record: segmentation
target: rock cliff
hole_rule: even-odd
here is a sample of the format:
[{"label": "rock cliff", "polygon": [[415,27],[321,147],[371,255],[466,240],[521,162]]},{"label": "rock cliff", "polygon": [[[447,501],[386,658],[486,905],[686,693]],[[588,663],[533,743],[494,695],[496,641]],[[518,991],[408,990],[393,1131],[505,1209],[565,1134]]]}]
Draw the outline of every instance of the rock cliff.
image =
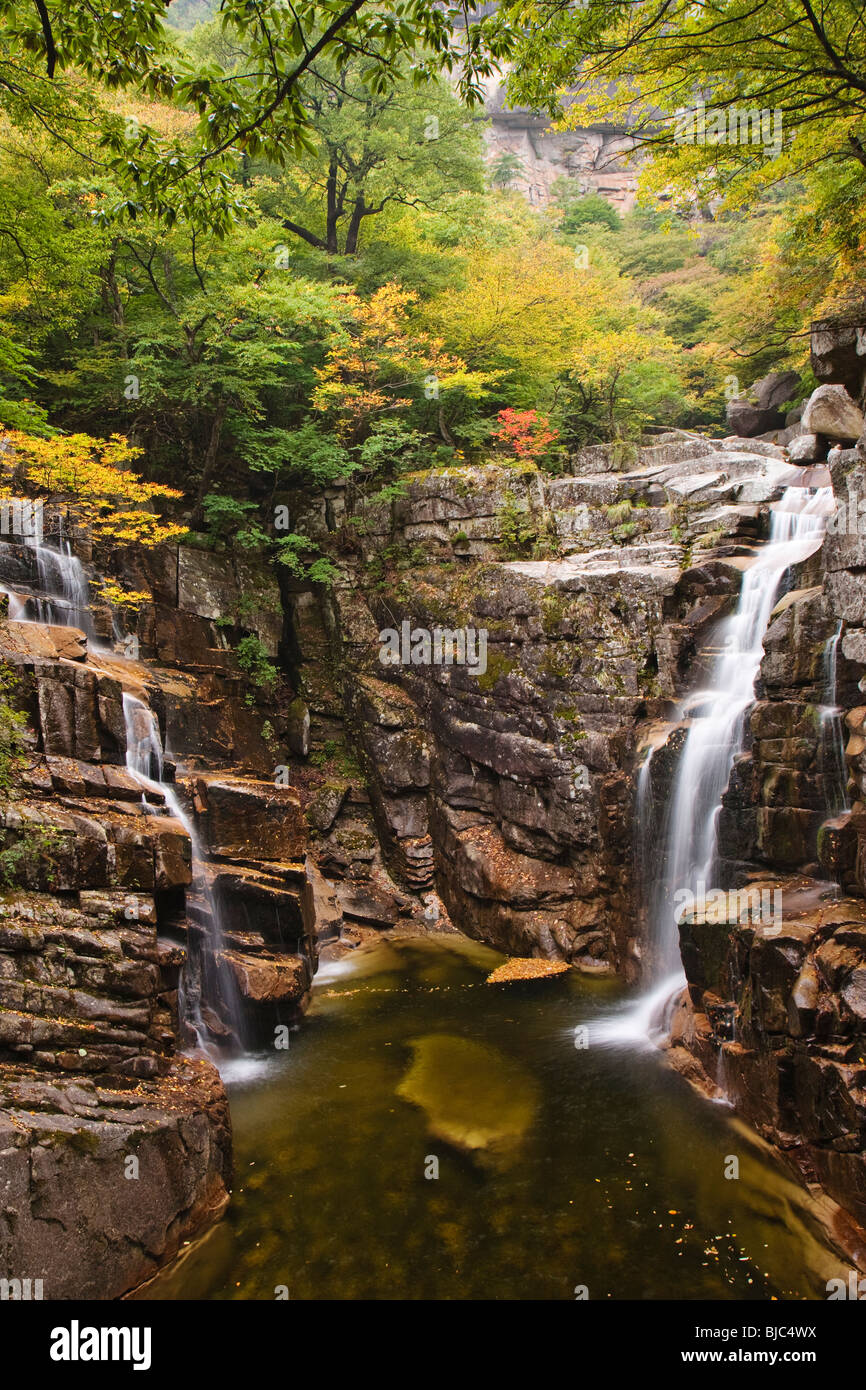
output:
[{"label": "rock cliff", "polygon": [[[137,1286],[225,1205],[231,1178],[229,1111],[216,1068],[190,1045],[266,1047],[304,1012],[320,946],[347,950],[371,930],[453,927],[508,951],[638,980],[648,964],[641,863],[635,860],[635,781],[651,746],[652,806],[663,807],[685,731],[678,702],[708,671],[717,623],[736,603],[744,571],[768,533],[769,507],[795,471],[771,442],[668,433],[636,447],[587,447],[560,477],[491,463],[410,475],[390,501],[372,500],[350,484],[287,499],[292,522],[338,562],[341,576],[328,590],[274,572],[263,558],[182,546],[100,553],[61,504],[51,515],[48,538],[70,534],[91,603],[82,627],[43,609],[33,547],[2,539],[0,578],[15,616],[0,620],[0,655],[29,728],[25,762],[2,808],[0,938],[0,1272],[45,1280],[48,1297],[114,1296]],[[757,698],[719,817],[720,886],[782,892],[781,918],[771,931],[719,912],[684,918],[680,946],[689,986],[675,1017],[670,1058],[707,1089],[722,1087],[742,1113],[857,1219],[866,1221],[863,1094],[866,955],[866,710],[858,690],[866,672],[862,538],[846,524],[789,575],[768,627]],[[830,458],[834,490],[855,514],[866,467],[856,448]],[[110,575],[148,596],[133,610],[111,613],[98,581]],[[839,706],[848,729],[844,766],[832,710]],[[240,657],[251,636],[264,664],[256,673]]]}]

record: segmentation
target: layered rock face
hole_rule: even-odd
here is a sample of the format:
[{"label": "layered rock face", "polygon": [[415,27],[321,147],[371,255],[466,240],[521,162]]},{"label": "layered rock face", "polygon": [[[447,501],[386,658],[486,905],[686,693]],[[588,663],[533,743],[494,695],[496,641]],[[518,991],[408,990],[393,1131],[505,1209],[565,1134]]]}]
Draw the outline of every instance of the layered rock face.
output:
[{"label": "layered rock face", "polygon": [[[768,442],[667,437],[626,460],[605,449],[585,450],[568,478],[546,479],[530,470],[462,469],[418,476],[388,509],[372,509],[337,491],[298,522],[322,540],[352,523],[361,554],[346,560],[350,581],[335,591],[319,623],[341,677],[350,730],[362,755],[377,828],[393,877],[408,887],[434,883],[459,929],[515,952],[565,959],[588,971],[614,967],[635,978],[646,961],[633,813],[636,771],[651,744],[654,815],[663,814],[686,729],[671,719],[680,696],[702,684],[714,659],[713,632],[736,602],[743,572],[767,532],[768,506],[790,482],[816,488],[830,480],[824,469],[794,473],[781,449]],[[866,668],[860,525],[835,516],[822,548],[789,572],[772,614],[744,753],[735,765],[718,820],[718,885],[727,891],[722,907],[683,920],[681,950],[689,985],[674,1022],[671,1058],[710,1092],[723,1089],[744,1116],[857,1219],[864,1220],[864,949],[866,709],[858,690]],[[486,664],[436,663],[421,638],[438,630],[486,632]],[[829,462],[836,495],[854,517],[866,487],[857,450],[836,448]],[[380,660],[385,648],[400,655],[396,665]],[[843,750],[838,731],[846,721],[850,736]]]},{"label": "layered rock face", "polygon": [[[866,905],[861,898],[838,896],[811,878],[789,875],[763,879],[755,875],[740,894],[680,924],[681,954],[690,985],[673,1023],[671,1057],[688,1075],[696,1075],[705,1088],[725,1094],[740,1114],[783,1152],[808,1182],[817,1182],[861,1223],[866,1222],[866,1157],[863,1152],[866,1117]],[[743,896],[748,890],[755,904],[769,904],[769,913],[758,907],[753,919]]]},{"label": "layered rock face", "polygon": [[821,550],[791,572],[788,591],[778,600],[765,638],[757,701],[750,714],[748,748],[735,766],[719,818],[718,884],[728,895],[682,921],[679,937],[689,989],[674,1026],[672,1058],[711,1090],[721,1088],[743,1115],[784,1152],[808,1180],[817,1181],[861,1222],[866,1220],[866,1112],[863,1108],[866,1049],[864,896],[866,892],[863,739],[866,715],[862,692],[866,669],[863,537],[860,533],[859,498],[866,474],[858,448],[834,450],[830,466],[836,506]]},{"label": "layered rock face", "polygon": [[[0,549],[18,620],[0,621],[0,659],[14,670],[32,738],[21,787],[4,811],[0,864],[9,881],[0,913],[0,1094],[0,1269],[11,1277],[46,1278],[46,1296],[114,1295],[135,1286],[226,1202],[230,1143],[224,1096],[211,1064],[179,1055],[194,1026],[207,1042],[263,1046],[304,1011],[320,943],[356,944],[367,929],[448,924],[510,952],[638,978],[648,962],[634,830],[635,776],[650,745],[656,809],[663,808],[685,732],[676,703],[709,672],[715,627],[736,603],[743,573],[768,531],[769,505],[792,475],[783,450],[764,440],[709,440],[677,431],[639,449],[586,448],[561,478],[526,467],[455,468],[413,475],[392,503],[370,503],[348,486],[289,500],[293,524],[341,561],[341,579],[326,593],[271,572],[263,561],[178,547],[104,555],[75,540],[89,577],[108,572],[151,596],[119,635],[93,589],[92,632],[38,621],[32,552],[10,543]],[[683,921],[682,954],[690,986],[676,1021],[672,1058],[708,1087],[722,1083],[743,1113],[863,1219],[862,1026],[866,876],[866,707],[857,688],[866,671],[862,538],[847,522],[791,574],[768,627],[757,699],[719,818],[720,886],[782,893],[779,921],[746,921],[729,908]],[[253,688],[234,650],[247,634],[291,676],[292,687]],[[866,468],[855,448],[830,456],[835,492],[856,515]],[[146,784],[126,767],[130,730],[145,749],[152,728],[168,755]],[[49,1186],[58,1175],[74,1197],[59,1259]],[[838,731],[826,711],[838,702],[847,718],[848,809],[839,803]],[[114,1236],[105,1237],[89,1183],[105,1183]]]},{"label": "layered rock face", "polygon": [[[0,621],[0,659],[12,680],[8,693],[27,719],[27,750],[2,807],[0,948],[0,1274],[11,1279],[42,1279],[45,1298],[113,1297],[141,1283],[226,1206],[231,1175],[231,1136],[227,1102],[216,1067],[201,1053],[186,1058],[179,1050],[199,1038],[202,1042],[263,1042],[305,1008],[316,957],[300,795],[289,786],[276,786],[268,732],[225,636],[244,597],[243,620],[273,652],[281,639],[280,593],[264,566],[255,576],[224,565],[217,594],[210,556],[175,551],[126,554],[124,576],[145,581],[154,598],[138,609],[137,626],[108,648],[108,615],[95,599],[90,634],[69,625],[6,619]],[[34,548],[10,542],[0,547],[0,561],[15,610],[28,617],[39,609],[40,576]],[[129,740],[155,750],[143,777],[126,767]],[[81,544],[88,577],[109,566]],[[288,717],[274,707],[272,724],[280,732]],[[47,607],[68,618],[62,598]]]},{"label": "layered rock face", "polygon": [[489,124],[485,131],[486,159],[493,167],[506,156],[512,171],[508,186],[518,189],[534,206],[545,206],[551,201],[556,180],[568,179],[577,193],[601,195],[622,213],[631,211],[637,196],[637,170],[630,157],[634,157],[635,143],[627,128],[604,124],[589,124],[562,132],[550,130],[548,121],[524,108],[505,107],[504,87],[498,86],[491,90],[484,105]]},{"label": "layered rock face", "polygon": [[[316,666],[303,650],[315,630],[329,632],[353,739],[361,755],[378,835],[392,876],[409,891],[436,887],[455,925],[509,951],[568,960],[587,970],[638,970],[641,944],[632,909],[632,801],[636,752],[647,736],[646,721],[660,718],[683,689],[705,633],[734,600],[743,564],[766,521],[761,509],[785,471],[779,449],[682,435],[666,437],[627,462],[607,448],[587,449],[567,477],[548,478],[533,469],[467,468],[418,475],[391,508],[372,507],[339,492],[299,515],[297,525],[321,540],[346,527],[346,507],[353,509],[360,554],[344,559],[350,581],[334,589],[319,629],[299,624],[300,680]],[[430,634],[430,651],[412,660],[413,634]],[[312,684],[306,690],[315,722],[326,710]]]}]

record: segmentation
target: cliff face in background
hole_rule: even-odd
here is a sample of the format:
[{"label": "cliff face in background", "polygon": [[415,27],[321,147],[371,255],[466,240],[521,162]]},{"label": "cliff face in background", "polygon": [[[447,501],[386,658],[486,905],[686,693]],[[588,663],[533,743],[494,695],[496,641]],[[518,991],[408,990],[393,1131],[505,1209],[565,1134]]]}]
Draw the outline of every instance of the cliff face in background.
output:
[{"label": "cliff face in background", "polygon": [[[514,954],[543,956],[637,980],[648,961],[644,892],[634,854],[635,775],[651,745],[654,805],[663,806],[684,735],[674,706],[708,669],[714,625],[735,605],[745,562],[768,531],[769,505],[791,474],[781,449],[768,442],[670,433],[634,450],[585,448],[562,477],[493,465],[417,473],[391,503],[371,504],[348,485],[288,500],[293,522],[341,564],[334,587],[312,589],[252,557],[185,546],[102,554],[79,535],[74,544],[91,581],[108,573],[151,595],[109,653],[110,615],[93,585],[93,631],[3,619],[0,658],[14,669],[31,733],[23,785],[3,811],[8,885],[0,895],[0,1275],[46,1279],[46,1297],[114,1296],[136,1286],[225,1207],[230,1179],[230,1129],[224,1090],[210,1061],[183,1057],[192,1019],[209,1045],[236,1035],[261,1048],[304,1013],[320,946],[346,951],[372,930],[460,930]],[[829,535],[820,551],[791,572],[767,630],[759,691],[718,824],[723,887],[755,884],[783,893],[780,929],[693,913],[681,923],[681,950],[689,985],[674,1019],[670,1058],[708,1091],[721,1085],[743,1115],[862,1222],[866,1222],[866,711],[859,688],[866,672],[866,549],[857,529]],[[487,634],[484,666],[382,663],[380,631],[471,629]],[[835,789],[822,726],[828,643],[838,633],[836,698],[846,714],[851,811],[829,815]],[[144,787],[126,766],[130,726],[124,693],[154,715],[167,753],[164,784]],[[286,676],[273,690],[253,686],[234,649],[251,632]],[[4,539],[2,585],[22,597],[39,585],[31,549]],[[852,447],[830,461],[836,498],[866,496],[866,460]]]},{"label": "cliff face in background", "polygon": [[575,193],[601,195],[621,213],[629,212],[636,202],[637,168],[629,159],[635,144],[626,127],[607,124],[589,124],[566,131],[552,131],[548,117],[535,115],[526,108],[509,108],[504,103],[504,85],[498,84],[490,89],[485,104],[485,115],[489,123],[485,130],[486,158],[492,167],[505,156],[510,156],[515,169],[508,186],[522,193],[533,206],[545,206],[551,201],[553,185],[557,179],[570,179]]}]

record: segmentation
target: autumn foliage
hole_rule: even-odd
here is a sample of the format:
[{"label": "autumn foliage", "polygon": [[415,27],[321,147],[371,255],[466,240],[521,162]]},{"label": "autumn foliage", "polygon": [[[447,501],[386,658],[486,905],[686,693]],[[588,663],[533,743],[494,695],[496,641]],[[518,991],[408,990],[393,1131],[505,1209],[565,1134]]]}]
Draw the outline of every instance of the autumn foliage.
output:
[{"label": "autumn foliage", "polygon": [[497,416],[498,426],[492,433],[492,438],[520,460],[527,462],[537,462],[559,437],[559,432],[551,427],[548,419],[534,410],[518,410],[507,408],[499,411]]},{"label": "autumn foliage", "polygon": [[481,386],[481,375],[467,372],[464,360],[445,351],[442,338],[415,328],[408,315],[419,297],[391,282],[379,288],[366,303],[353,290],[341,297],[346,324],[332,342],[324,366],[317,370],[318,384],[313,397],[314,409],[333,418],[340,438],[352,444],[360,440],[375,417],[408,407],[434,382],[437,400],[440,393],[458,385],[470,391]]},{"label": "autumn foliage", "polygon": [[102,441],[85,434],[56,435],[46,439],[10,430],[4,440],[13,452],[17,474],[30,494],[45,496],[63,496],[71,500],[82,523],[90,529],[95,538],[122,544],[137,544],[148,547],[175,540],[188,532],[186,527],[163,521],[148,505],[156,498],[181,498],[181,490],[143,480],[127,466],[143,452],[118,435]]}]

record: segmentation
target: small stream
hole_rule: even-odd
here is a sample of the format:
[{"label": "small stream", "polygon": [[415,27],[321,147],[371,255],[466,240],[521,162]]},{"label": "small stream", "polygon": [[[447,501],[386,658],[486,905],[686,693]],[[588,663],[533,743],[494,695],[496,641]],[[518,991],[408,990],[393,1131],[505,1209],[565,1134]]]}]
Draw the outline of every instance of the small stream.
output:
[{"label": "small stream", "polygon": [[[705,1100],[668,1068],[660,1052],[601,1046],[575,1047],[575,1021],[599,1019],[622,1008],[621,984],[569,974],[522,984],[487,986],[484,979],[502,957],[472,941],[445,935],[376,944],[319,971],[310,1012],[286,1052],[226,1072],[235,1135],[236,1187],[226,1218],[138,1296],[161,1299],[272,1299],[281,1285],[292,1299],[572,1299],[581,1284],[591,1299],[797,1299],[826,1297],[824,1282],[848,1268],[827,1245],[804,1194],[724,1107]],[[739,1179],[724,1178],[727,1155],[739,1157]],[[431,1159],[438,1159],[439,1178],[427,1178]]]}]

